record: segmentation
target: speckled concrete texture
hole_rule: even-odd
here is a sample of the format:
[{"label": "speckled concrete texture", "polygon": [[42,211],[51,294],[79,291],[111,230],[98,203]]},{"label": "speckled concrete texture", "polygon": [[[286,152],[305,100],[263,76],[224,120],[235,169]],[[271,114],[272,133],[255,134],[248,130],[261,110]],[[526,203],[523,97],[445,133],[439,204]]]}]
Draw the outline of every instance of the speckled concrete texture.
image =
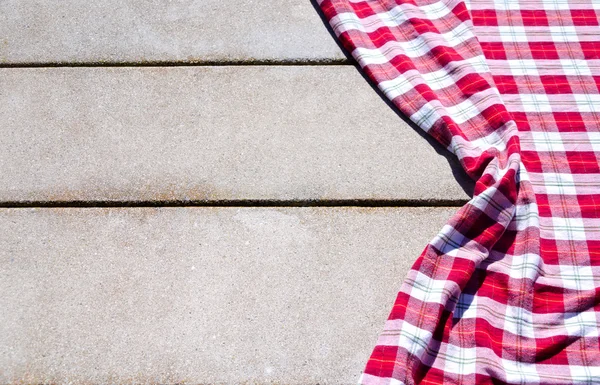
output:
[{"label": "speckled concrete texture", "polygon": [[469,198],[453,175],[449,162],[381,100],[352,66],[307,66],[258,67],[91,68],[50,68],[0,69],[0,117],[3,149],[0,153],[0,201],[184,201],[253,200],[393,199],[430,201],[435,200],[461,201]]},{"label": "speckled concrete texture", "polygon": [[0,383],[284,383],[288,384],[329,383],[354,383],[366,362],[408,268],[456,208],[91,208],[49,209],[0,209]]},{"label": "speckled concrete texture", "polygon": [[243,0],[105,0],[98,2],[84,0],[36,1],[2,0],[0,4],[0,63],[43,63],[122,62],[135,63],[162,62],[251,61],[344,61],[345,57],[329,34],[309,1],[287,0],[265,1]]}]

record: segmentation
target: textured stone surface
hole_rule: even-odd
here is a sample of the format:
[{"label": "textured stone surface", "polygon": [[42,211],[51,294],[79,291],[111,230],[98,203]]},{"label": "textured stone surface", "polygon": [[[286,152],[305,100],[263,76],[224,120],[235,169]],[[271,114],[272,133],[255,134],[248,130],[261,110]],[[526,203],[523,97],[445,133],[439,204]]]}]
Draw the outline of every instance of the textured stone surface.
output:
[{"label": "textured stone surface", "polygon": [[0,4],[0,64],[19,63],[119,63],[237,61],[341,61],[345,58],[323,24],[319,16],[309,1],[288,0],[266,1],[240,0],[105,0],[98,2],[83,0],[2,0]]},{"label": "textured stone surface", "polygon": [[119,208],[101,209],[0,209],[0,383],[290,383],[354,383],[361,372],[408,268],[456,208],[286,208]]},{"label": "textured stone surface", "polygon": [[268,199],[278,200],[341,199],[461,200],[468,197],[454,178],[448,161],[380,99],[353,67],[347,66],[256,67],[93,68],[46,68],[0,69],[0,114],[2,150],[0,154],[0,201],[136,201]]}]

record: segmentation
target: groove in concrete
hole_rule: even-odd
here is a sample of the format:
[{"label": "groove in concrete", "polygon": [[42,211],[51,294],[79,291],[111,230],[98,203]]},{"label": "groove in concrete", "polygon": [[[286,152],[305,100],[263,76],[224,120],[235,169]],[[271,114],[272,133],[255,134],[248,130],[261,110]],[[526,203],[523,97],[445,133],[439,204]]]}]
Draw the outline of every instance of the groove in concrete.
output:
[{"label": "groove in concrete", "polygon": [[246,66],[339,66],[355,65],[354,61],[343,58],[332,58],[330,59],[307,59],[289,60],[283,59],[261,60],[215,60],[169,61],[146,61],[132,62],[128,61],[120,62],[28,62],[0,63],[0,69],[5,68],[82,68],[91,67],[89,68],[99,67],[205,67]]},{"label": "groove in concrete", "polygon": [[0,208],[79,208],[144,207],[391,207],[460,207],[467,203],[467,200],[436,199],[415,200],[345,199],[338,200],[229,200],[207,201],[166,200],[156,201],[16,201],[0,202]]}]

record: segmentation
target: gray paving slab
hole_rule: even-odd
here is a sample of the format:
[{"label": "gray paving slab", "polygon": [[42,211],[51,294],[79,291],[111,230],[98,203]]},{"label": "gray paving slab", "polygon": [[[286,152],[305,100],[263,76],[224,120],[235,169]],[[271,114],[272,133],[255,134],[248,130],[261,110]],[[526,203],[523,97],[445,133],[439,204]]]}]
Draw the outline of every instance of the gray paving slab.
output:
[{"label": "gray paving slab", "polygon": [[0,209],[0,383],[279,383],[294,384],[355,383],[374,345],[409,266],[457,208],[78,208],[34,209]]},{"label": "gray paving slab", "polygon": [[124,63],[242,61],[344,61],[345,57],[327,31],[319,16],[309,1],[288,0],[266,1],[240,0],[105,0],[97,3],[84,0],[38,0],[34,1],[4,0],[0,3],[0,64],[51,63]]},{"label": "gray paving slab", "polygon": [[38,68],[0,69],[0,201],[209,201],[247,199],[265,200],[380,199],[461,201],[468,197],[453,175],[451,164],[383,102],[352,66],[274,66],[225,67],[116,68]]}]

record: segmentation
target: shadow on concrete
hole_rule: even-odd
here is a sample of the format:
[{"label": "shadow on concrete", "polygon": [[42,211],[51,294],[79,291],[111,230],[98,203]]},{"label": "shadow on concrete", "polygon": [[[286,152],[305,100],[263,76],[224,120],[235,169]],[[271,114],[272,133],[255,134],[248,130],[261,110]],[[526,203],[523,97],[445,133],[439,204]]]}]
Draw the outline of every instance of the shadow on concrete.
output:
[{"label": "shadow on concrete", "polygon": [[465,172],[455,155],[450,152],[439,143],[411,121],[382,93],[373,81],[364,74],[360,66],[343,46],[337,38],[333,30],[327,21],[316,0],[310,0],[313,7],[331,36],[346,57],[347,64],[354,66],[357,71],[384,102],[409,126],[423,138],[433,147],[437,154],[445,158],[455,179],[465,193],[472,197],[475,183]]}]

